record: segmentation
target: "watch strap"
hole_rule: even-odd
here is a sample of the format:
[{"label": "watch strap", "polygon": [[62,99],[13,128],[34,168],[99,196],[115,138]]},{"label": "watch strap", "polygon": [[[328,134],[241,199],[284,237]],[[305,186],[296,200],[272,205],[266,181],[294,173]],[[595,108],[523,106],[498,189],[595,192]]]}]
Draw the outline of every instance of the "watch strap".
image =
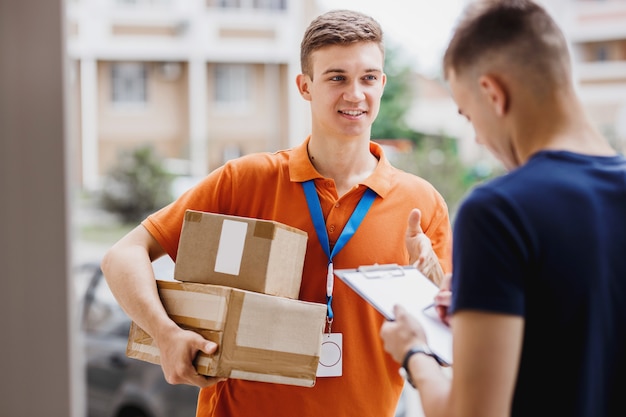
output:
[{"label": "watch strap", "polygon": [[402,368],[404,371],[406,380],[412,387],[416,388],[410,374],[409,365],[409,361],[412,356],[419,353],[424,354],[431,357],[436,360],[439,365],[444,367],[449,365],[446,361],[430,350],[430,348],[426,345],[415,345],[408,350],[403,360],[402,364]]}]

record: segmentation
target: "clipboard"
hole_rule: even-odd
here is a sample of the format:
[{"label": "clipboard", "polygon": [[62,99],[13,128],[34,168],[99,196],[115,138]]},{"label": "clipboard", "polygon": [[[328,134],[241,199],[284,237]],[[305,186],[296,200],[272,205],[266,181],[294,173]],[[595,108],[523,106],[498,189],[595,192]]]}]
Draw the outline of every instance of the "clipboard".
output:
[{"label": "clipboard", "polygon": [[430,349],[438,355],[449,364],[452,364],[452,336],[451,329],[441,321],[434,308],[433,299],[440,289],[416,268],[412,266],[400,266],[396,264],[362,266],[356,269],[339,269],[334,271],[335,275],[368,302],[388,320],[394,320],[393,309],[395,304],[401,305],[411,314],[418,319],[424,329]]}]

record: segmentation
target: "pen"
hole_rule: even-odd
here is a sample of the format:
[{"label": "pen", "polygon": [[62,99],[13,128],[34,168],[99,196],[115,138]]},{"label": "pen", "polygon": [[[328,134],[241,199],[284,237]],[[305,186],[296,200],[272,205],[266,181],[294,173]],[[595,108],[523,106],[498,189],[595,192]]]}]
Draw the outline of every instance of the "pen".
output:
[{"label": "pen", "polygon": [[435,303],[433,302],[429,304],[422,309],[423,313],[424,312],[429,309],[435,307]]}]

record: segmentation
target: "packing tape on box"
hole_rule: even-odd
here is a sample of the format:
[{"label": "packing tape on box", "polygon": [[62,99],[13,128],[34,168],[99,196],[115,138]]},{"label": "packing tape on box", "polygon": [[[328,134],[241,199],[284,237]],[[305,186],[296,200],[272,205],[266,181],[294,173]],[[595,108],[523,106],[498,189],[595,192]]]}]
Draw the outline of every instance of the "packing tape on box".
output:
[{"label": "packing tape on box", "polygon": [[184,220],[186,221],[193,222],[201,222],[202,218],[202,213],[200,212],[195,211],[191,211],[187,210],[185,214]]},{"label": "packing tape on box", "polygon": [[[229,356],[233,358],[234,364],[230,369],[230,374],[235,371],[245,371],[294,377],[301,379],[314,379],[316,372],[320,357],[313,357],[308,355],[264,350],[259,349],[236,346]],[[271,367],[271,372],[267,372],[269,367]]]},{"label": "packing tape on box", "polygon": [[231,374],[231,378],[262,382],[285,384],[304,387],[313,387],[315,384],[315,379],[309,379],[295,378],[279,375],[261,374],[234,370]]},{"label": "packing tape on box", "polygon": [[130,327],[129,338],[126,352],[127,356],[133,358],[156,364],[160,364],[159,358],[160,354],[159,350],[151,336],[133,322],[132,322]]},{"label": "packing tape on box", "polygon": [[[253,236],[256,237],[272,240],[274,239],[276,225],[272,223],[268,222],[256,222],[255,227],[253,232]],[[198,223],[201,222],[203,217],[202,212],[188,210],[185,214],[184,220],[190,222]],[[237,221],[243,221],[250,224],[250,221],[244,218],[241,218]]]},{"label": "packing tape on box", "polygon": [[271,240],[273,240],[275,236],[276,225],[270,223],[260,222],[256,222],[253,233],[253,236],[256,237]]},{"label": "packing tape on box", "polygon": [[[225,303],[225,297],[216,295],[206,294],[198,294],[183,292],[183,296],[173,297],[168,296],[169,292],[179,290],[160,290],[161,297],[162,302],[171,318],[180,325],[186,325],[195,328],[221,330],[224,328],[226,304]],[[206,309],[210,307],[214,307],[207,316],[212,318],[204,318],[196,316],[190,316],[186,314],[176,314],[184,308],[188,309],[194,305],[200,306],[201,304]]]},{"label": "packing tape on box", "polygon": [[[229,290],[225,290],[219,291],[214,288],[211,292],[198,292],[198,286],[193,286],[194,291],[187,291],[188,284],[162,281],[158,283],[160,297],[162,302],[170,317],[180,325],[185,325],[194,328],[221,330],[224,328],[224,324],[226,317]],[[190,314],[189,311],[198,311],[197,315]]]}]

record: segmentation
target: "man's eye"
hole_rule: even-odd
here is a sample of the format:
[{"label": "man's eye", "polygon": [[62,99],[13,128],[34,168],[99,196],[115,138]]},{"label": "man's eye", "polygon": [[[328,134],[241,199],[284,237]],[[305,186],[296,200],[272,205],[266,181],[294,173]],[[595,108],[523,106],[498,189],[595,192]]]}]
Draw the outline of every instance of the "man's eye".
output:
[{"label": "man's eye", "polygon": [[374,75],[368,75],[364,77],[365,80],[372,81],[376,81],[377,79],[378,78]]},{"label": "man's eye", "polygon": [[342,81],[346,78],[342,76],[335,76],[330,79],[332,81]]}]

